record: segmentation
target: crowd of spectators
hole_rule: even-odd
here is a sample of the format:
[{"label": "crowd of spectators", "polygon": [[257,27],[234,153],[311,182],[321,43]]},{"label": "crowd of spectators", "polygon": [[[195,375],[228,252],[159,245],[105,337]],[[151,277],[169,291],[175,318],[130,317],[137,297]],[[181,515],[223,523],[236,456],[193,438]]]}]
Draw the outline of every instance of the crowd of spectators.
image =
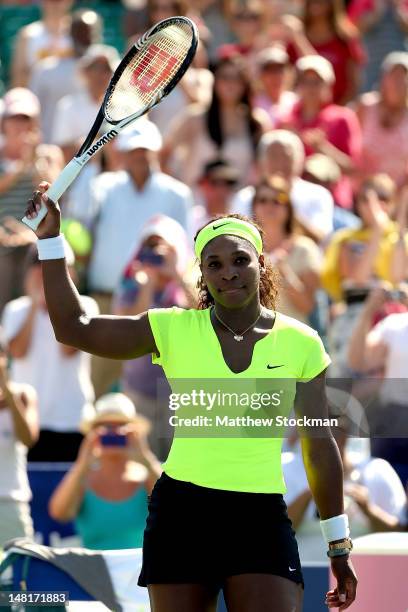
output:
[{"label": "crowd of spectators", "polygon": [[[60,202],[65,225],[67,260],[89,313],[136,315],[151,307],[197,307],[197,269],[191,249],[195,232],[213,216],[239,212],[255,219],[264,228],[266,255],[281,277],[279,310],[319,330],[333,360],[328,372],[338,389],[347,389],[342,413],[349,415],[336,435],[345,465],[346,502],[356,534],[407,527],[408,448],[407,360],[408,335],[408,51],[404,51],[408,17],[407,0],[145,0],[120,2],[59,0],[3,0],[0,12],[36,5],[41,18],[15,31],[14,48],[0,105],[0,312],[3,344],[0,350],[0,462],[11,466],[0,475],[0,547],[12,535],[33,535],[28,506],[31,494],[26,475],[27,450],[29,461],[72,462],[72,467],[50,499],[49,514],[59,521],[73,520],[85,545],[91,548],[139,547],[149,492],[168,451],[172,434],[165,409],[158,404],[157,389],[166,386],[161,371],[147,357],[123,363],[89,356],[56,342],[48,316],[33,235],[20,221],[27,201],[40,178],[52,182],[87,134],[121,54],[150,25],[171,15],[184,14],[196,21],[201,40],[192,66],[168,98],[96,154]],[[301,463],[298,442],[291,437],[285,444],[284,466],[289,513],[299,533],[302,560],[320,560],[318,519]],[[350,451],[350,395],[364,408],[366,440],[357,458]],[[121,17],[116,34],[121,43],[119,50],[107,43],[103,9],[121,4]],[[123,446],[109,446],[111,432],[123,438]],[[102,528],[107,519],[119,529],[109,534]]]}]

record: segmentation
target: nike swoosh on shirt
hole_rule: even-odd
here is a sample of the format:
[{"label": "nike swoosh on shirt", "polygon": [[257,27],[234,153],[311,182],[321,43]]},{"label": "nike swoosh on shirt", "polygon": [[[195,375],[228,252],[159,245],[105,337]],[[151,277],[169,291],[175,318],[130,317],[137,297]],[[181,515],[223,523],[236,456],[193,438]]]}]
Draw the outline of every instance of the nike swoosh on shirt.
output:
[{"label": "nike swoosh on shirt", "polygon": [[289,571],[291,572],[296,571],[296,568],[293,568],[289,567]]},{"label": "nike swoosh on shirt", "polygon": [[225,222],[227,223],[223,223],[218,225],[213,225],[213,230],[215,230],[219,228],[228,224],[228,222]]},{"label": "nike swoosh on shirt", "polygon": [[284,367],[284,364],[278,365],[269,365],[268,363],[267,368],[268,369],[276,369],[274,368]]}]

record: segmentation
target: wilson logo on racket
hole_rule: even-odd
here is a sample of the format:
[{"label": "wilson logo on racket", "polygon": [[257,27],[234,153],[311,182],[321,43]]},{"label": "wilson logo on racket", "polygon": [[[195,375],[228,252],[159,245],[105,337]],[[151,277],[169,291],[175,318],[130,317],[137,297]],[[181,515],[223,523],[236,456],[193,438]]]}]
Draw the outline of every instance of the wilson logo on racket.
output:
[{"label": "wilson logo on racket", "polygon": [[92,147],[87,150],[87,155],[91,156],[95,153],[104,145],[110,141],[114,139],[114,137],[119,133],[115,130],[112,130],[106,134],[95,143]]},{"label": "wilson logo on racket", "polygon": [[143,61],[136,68],[129,83],[133,86],[138,86],[143,93],[147,93],[157,88],[161,82],[166,81],[174,70],[179,60],[155,44],[151,44],[148,48]]}]

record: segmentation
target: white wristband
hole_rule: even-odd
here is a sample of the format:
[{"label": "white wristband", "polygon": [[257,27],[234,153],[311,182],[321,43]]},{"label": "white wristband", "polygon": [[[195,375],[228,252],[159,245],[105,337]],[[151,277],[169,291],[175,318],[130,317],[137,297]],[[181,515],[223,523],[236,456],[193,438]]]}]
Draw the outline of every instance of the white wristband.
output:
[{"label": "white wristband", "polygon": [[320,524],[323,536],[327,543],[343,539],[349,537],[350,533],[348,516],[345,514],[340,514],[342,515],[335,516],[325,520],[321,520]]},{"label": "white wristband", "polygon": [[37,245],[39,260],[43,261],[44,260],[61,259],[65,258],[66,254],[65,246],[65,241],[64,237],[61,233],[59,236],[44,239],[40,239],[37,241]]}]

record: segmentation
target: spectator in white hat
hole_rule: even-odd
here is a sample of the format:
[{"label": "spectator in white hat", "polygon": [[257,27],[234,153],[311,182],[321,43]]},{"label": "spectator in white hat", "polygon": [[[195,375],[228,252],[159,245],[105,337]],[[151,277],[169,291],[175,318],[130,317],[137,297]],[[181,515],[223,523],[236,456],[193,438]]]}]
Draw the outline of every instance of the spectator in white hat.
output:
[{"label": "spectator in white hat", "polygon": [[[198,295],[188,277],[188,266],[192,261],[186,233],[177,221],[161,214],[152,217],[142,230],[139,244],[124,270],[114,297],[114,314],[125,316],[135,316],[150,308],[163,308],[177,306],[182,308],[195,307],[198,300]],[[161,370],[153,364],[150,355],[136,359],[125,361],[121,383],[122,388],[137,405],[140,413],[149,418],[152,424],[152,431],[149,439],[153,450],[160,460],[166,460],[170,448],[172,437],[172,429],[169,424],[167,411],[158,401],[158,387],[163,384],[167,390],[167,383]]]},{"label": "spectator in white hat", "polygon": [[123,393],[111,393],[101,397],[86,415],[81,427],[85,435],[76,461],[52,495],[49,505],[49,512],[54,519],[64,522],[74,520],[83,544],[86,548],[99,550],[137,548],[142,546],[143,536],[147,515],[147,498],[162,470],[160,464],[150,449],[146,439],[150,426],[149,422],[137,414],[133,402]]},{"label": "spectator in white hat", "polygon": [[[186,185],[161,172],[158,161],[158,155],[162,142],[160,133],[155,125],[146,119],[141,119],[121,133],[116,140],[116,146],[120,153],[124,169],[116,172],[105,173],[95,179],[91,185],[90,210],[93,216],[89,221],[93,221],[94,247],[90,262],[88,283],[91,293],[98,303],[102,313],[110,313],[112,294],[118,285],[121,274],[139,243],[143,226],[155,214],[164,214],[178,221],[185,230],[190,231],[193,204],[191,191]],[[121,365],[120,361],[104,360],[94,357],[93,380],[97,397],[108,389],[111,384],[120,377]]]},{"label": "spectator in white hat", "polygon": [[8,240],[9,232],[9,218],[20,220],[24,214],[24,201],[29,197],[40,176],[45,172],[51,182],[55,179],[64,164],[61,152],[56,146],[41,144],[41,133],[39,129],[39,118],[40,106],[37,98],[29,89],[18,87],[8,90],[3,99],[3,110],[0,119],[1,138],[0,153],[0,313],[6,302],[22,294],[23,284],[24,263],[30,238],[26,244],[14,245]]},{"label": "spectator in white hat", "polygon": [[297,99],[296,95],[290,88],[292,77],[292,71],[290,67],[290,59],[288,54],[284,48],[278,45],[266,48],[256,56],[256,65],[259,75],[261,89],[254,99],[254,109],[258,108],[267,113],[270,120],[270,127],[275,129],[279,115],[292,108]]},{"label": "spectator in white hat", "polygon": [[316,55],[309,55],[301,58],[297,61],[298,81],[297,91],[299,96],[299,101],[287,115],[282,118],[280,127],[293,130],[298,134],[304,143],[306,156],[316,153],[322,153],[333,159],[339,166],[342,172],[342,176],[333,191],[335,203],[340,206],[349,210],[352,206],[353,198],[352,185],[350,177],[360,159],[361,151],[361,132],[358,120],[353,110],[332,103],[332,87],[335,81],[335,74],[331,63],[323,57]]},{"label": "spectator in white hat", "polygon": [[357,104],[356,111],[361,125],[363,146],[360,166],[362,182],[371,175],[379,173],[387,173],[396,183],[399,188],[406,180],[408,153],[408,52],[392,52],[386,56],[383,62],[378,90],[363,94]]}]

